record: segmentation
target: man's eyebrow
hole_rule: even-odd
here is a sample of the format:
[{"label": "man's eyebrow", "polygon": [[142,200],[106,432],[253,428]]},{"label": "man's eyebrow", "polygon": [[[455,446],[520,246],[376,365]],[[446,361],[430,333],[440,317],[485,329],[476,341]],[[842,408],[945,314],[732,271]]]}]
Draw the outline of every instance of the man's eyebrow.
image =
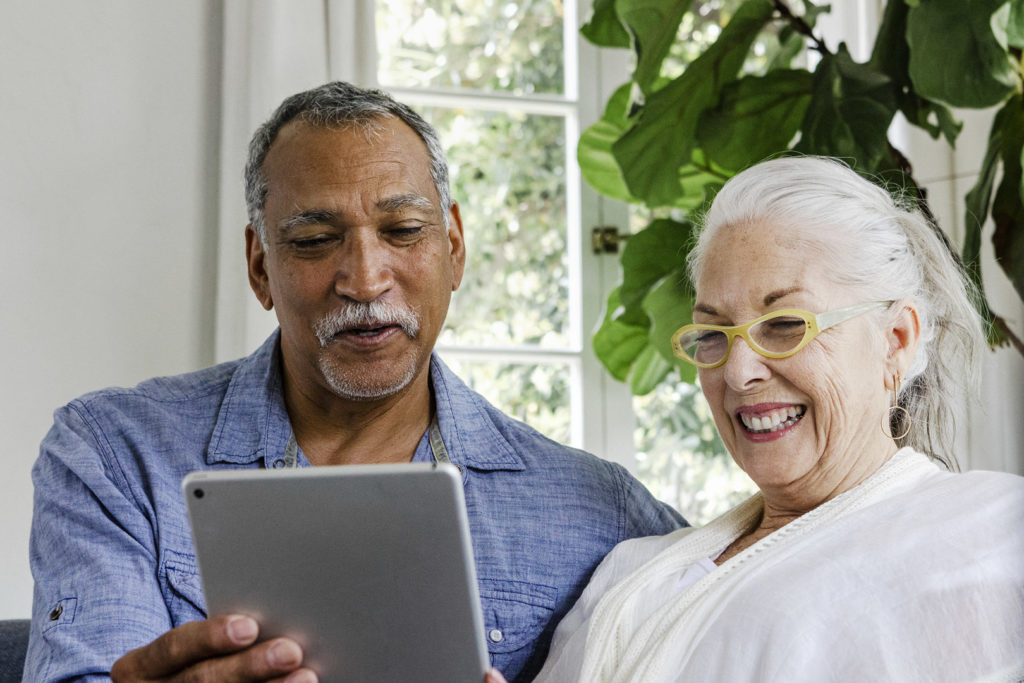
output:
[{"label": "man's eyebrow", "polygon": [[377,203],[377,207],[384,212],[396,213],[409,208],[425,210],[430,210],[435,207],[434,203],[427,198],[421,195],[413,193],[407,193],[388,197]]},{"label": "man's eyebrow", "polygon": [[303,226],[331,222],[335,217],[335,213],[325,210],[312,209],[299,212],[283,219],[278,224],[281,231],[286,232]]},{"label": "man's eyebrow", "polygon": [[765,306],[768,306],[780,299],[791,294],[804,291],[802,287],[798,286],[794,286],[786,289],[778,290],[771,292],[765,296],[763,301]]}]

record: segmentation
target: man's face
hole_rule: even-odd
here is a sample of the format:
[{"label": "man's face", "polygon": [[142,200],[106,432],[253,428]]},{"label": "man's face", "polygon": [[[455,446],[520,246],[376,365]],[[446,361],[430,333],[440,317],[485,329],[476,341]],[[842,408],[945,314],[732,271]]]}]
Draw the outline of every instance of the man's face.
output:
[{"label": "man's face", "polygon": [[450,297],[461,281],[466,256],[458,207],[451,208],[448,232],[431,173],[426,146],[413,130],[396,118],[380,118],[378,134],[369,135],[360,128],[321,128],[294,120],[281,129],[261,167],[269,185],[264,210],[267,246],[261,244],[251,227],[246,231],[250,284],[265,309],[275,308],[282,331],[281,344],[287,380],[311,398],[326,391],[346,400],[377,400],[396,394],[422,375],[447,312]]}]

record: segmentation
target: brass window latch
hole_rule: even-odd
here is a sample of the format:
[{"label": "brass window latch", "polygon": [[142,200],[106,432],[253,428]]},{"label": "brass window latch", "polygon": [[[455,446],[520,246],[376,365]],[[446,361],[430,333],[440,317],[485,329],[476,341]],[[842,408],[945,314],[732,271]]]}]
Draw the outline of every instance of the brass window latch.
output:
[{"label": "brass window latch", "polygon": [[594,254],[613,254],[618,253],[620,249],[620,245],[628,239],[630,235],[625,233],[620,233],[617,227],[613,226],[599,226],[592,229],[591,240],[592,238],[592,249]]}]

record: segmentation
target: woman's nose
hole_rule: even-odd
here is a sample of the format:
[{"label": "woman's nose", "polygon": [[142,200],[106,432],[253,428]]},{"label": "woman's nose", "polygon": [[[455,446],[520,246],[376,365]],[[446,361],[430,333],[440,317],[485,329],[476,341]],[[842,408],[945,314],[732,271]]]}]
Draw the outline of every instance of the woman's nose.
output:
[{"label": "woman's nose", "polygon": [[733,390],[742,391],[749,388],[756,383],[767,379],[772,375],[765,358],[752,349],[744,339],[737,337],[734,341],[724,368],[726,382]]}]

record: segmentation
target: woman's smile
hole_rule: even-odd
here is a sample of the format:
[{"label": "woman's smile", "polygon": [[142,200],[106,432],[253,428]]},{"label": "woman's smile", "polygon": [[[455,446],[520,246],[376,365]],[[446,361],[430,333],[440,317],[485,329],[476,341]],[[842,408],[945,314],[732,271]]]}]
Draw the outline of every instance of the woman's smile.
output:
[{"label": "woman's smile", "polygon": [[781,438],[791,432],[806,413],[807,409],[804,405],[785,403],[762,403],[754,405],[741,407],[736,412],[737,419],[741,426],[741,431],[748,440],[756,442],[770,441]]}]

